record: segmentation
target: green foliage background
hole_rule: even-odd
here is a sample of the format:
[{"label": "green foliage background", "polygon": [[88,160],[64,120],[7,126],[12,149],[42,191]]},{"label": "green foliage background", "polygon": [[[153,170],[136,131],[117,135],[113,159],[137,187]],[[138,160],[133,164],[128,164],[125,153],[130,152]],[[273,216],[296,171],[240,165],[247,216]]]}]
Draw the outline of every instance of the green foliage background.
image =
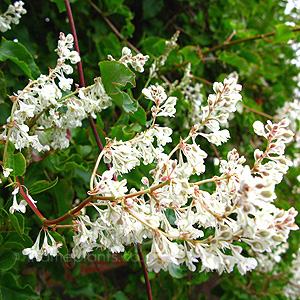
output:
[{"label": "green foliage background", "polygon": [[[166,65],[162,68],[156,81],[162,83],[162,74],[171,82],[182,78],[184,68],[188,62],[192,62],[193,83],[203,83],[202,91],[205,96],[212,92],[212,82],[223,80],[229,73],[236,71],[243,86],[243,103],[256,111],[273,115],[285,102],[293,100],[299,69],[289,62],[295,58],[295,52],[288,43],[291,39],[296,43],[300,42],[300,34],[284,23],[288,21],[297,21],[292,16],[284,14],[286,1],[270,0],[261,1],[209,0],[106,0],[100,1],[72,0],[71,4],[77,31],[86,84],[93,84],[93,78],[100,75],[98,62],[106,60],[108,54],[119,59],[126,40],[151,57],[145,68],[146,75],[154,58],[163,54],[165,43],[177,30],[181,32],[176,49],[172,51]],[[4,182],[0,188],[0,221],[0,299],[105,299],[105,289],[99,271],[91,257],[85,261],[69,261],[67,247],[61,251],[65,258],[45,259],[40,263],[30,261],[20,253],[25,247],[31,247],[39,230],[39,219],[28,209],[24,218],[22,214],[9,215],[8,210],[12,202],[11,192]],[[19,24],[3,34],[0,46],[0,124],[4,124],[10,113],[11,101],[7,96],[25,87],[28,81],[48,72],[48,67],[55,67],[57,56],[53,51],[56,47],[59,32],[69,33],[70,29],[63,2],[59,0],[47,1],[25,0],[27,14],[23,16]],[[16,176],[22,176],[26,168],[24,182],[39,204],[39,208],[51,220],[67,212],[77,199],[85,199],[91,172],[98,150],[87,120],[82,128],[72,129],[72,144],[67,150],[48,153],[42,160],[30,163],[26,160],[23,167]],[[182,268],[167,272],[149,273],[154,299],[285,299],[280,292],[289,278],[260,273],[256,271],[241,277],[237,271],[220,276],[214,273],[189,273]],[[103,274],[109,290],[110,298],[118,300],[133,299],[147,299],[141,269],[135,248],[127,248],[121,260],[127,262],[120,267],[110,253],[94,253],[94,258],[103,257],[112,268]],[[114,105],[97,116],[97,126],[102,142],[106,136],[124,140],[132,138],[135,133],[145,128],[145,115],[128,113],[119,105]],[[242,113],[237,113],[230,125],[231,141],[218,149],[221,157],[234,147],[251,162],[254,149],[262,144],[253,136],[252,123],[258,119],[265,122],[267,118],[244,107]],[[293,168],[278,190],[277,206],[287,209],[292,206],[300,210],[298,198],[290,192],[300,171]],[[178,98],[176,123],[167,124],[174,129],[173,138],[175,142],[187,133],[183,125],[191,108],[179,90],[174,93]],[[289,240],[290,248],[278,266],[278,273],[284,273],[299,245],[299,232],[292,232]],[[216,174],[217,170],[213,164],[214,150],[206,141],[200,146],[213,157],[207,159],[207,176]],[[137,168],[127,179],[134,185],[149,170],[150,166]],[[147,79],[144,75],[136,74],[136,88],[131,90],[133,97],[137,98]],[[63,240],[68,247],[72,243],[72,232],[57,230],[56,240]],[[229,43],[273,32],[277,34],[234,44]],[[11,1],[0,1],[0,9],[4,12]],[[21,159],[12,147],[10,156],[13,161]],[[118,36],[104,19],[111,22],[123,37]],[[287,152],[292,157],[296,150],[290,147]],[[140,104],[147,110],[146,104],[141,99]],[[79,82],[77,75],[74,71],[75,82]],[[1,155],[5,145],[0,144]],[[149,250],[147,242],[142,249]],[[22,155],[27,158],[25,150]],[[219,49],[212,48],[220,45]]]}]

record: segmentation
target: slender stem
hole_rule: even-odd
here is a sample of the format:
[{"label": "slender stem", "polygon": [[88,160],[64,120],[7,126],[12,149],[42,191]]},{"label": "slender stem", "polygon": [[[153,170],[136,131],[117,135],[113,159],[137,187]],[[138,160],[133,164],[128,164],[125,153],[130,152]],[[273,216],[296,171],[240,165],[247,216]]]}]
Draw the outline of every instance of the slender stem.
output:
[{"label": "slender stem", "polygon": [[[74,38],[74,47],[75,49],[78,53],[80,55],[79,47],[76,30],[74,21],[69,0],[64,0],[68,16],[70,23],[71,31]],[[95,123],[90,114],[88,118],[88,119],[91,126],[92,130],[94,136],[100,152],[102,151],[104,147],[103,146],[96,128]],[[85,87],[85,83],[82,65],[81,59],[78,63],[78,71],[80,82],[81,87]],[[111,169],[111,165],[108,163],[106,164],[109,169]],[[117,181],[115,174],[113,176],[115,181]]]},{"label": "slender stem", "polygon": [[[74,48],[78,53],[80,57],[80,52],[79,47],[76,30],[74,21],[69,0],[64,0],[70,24],[72,34],[74,38]],[[77,64],[78,68],[78,71],[80,82],[81,87],[85,87],[85,83],[82,65],[81,59]]]},{"label": "slender stem", "polygon": [[140,243],[139,245],[138,243],[137,248],[140,260],[142,267],[145,280],[147,291],[148,296],[148,300],[152,300],[152,296],[151,287],[150,283],[146,266],[144,259],[144,257],[142,251]]},{"label": "slender stem", "polygon": [[220,177],[216,177],[216,176],[212,178],[199,181],[198,182],[190,183],[190,186],[200,185],[205,183],[212,182],[220,181],[229,177],[226,175],[224,175]]},{"label": "slender stem", "polygon": [[[276,33],[276,31],[270,33],[258,35],[251,37],[237,40],[229,42],[225,41],[225,43],[213,47],[209,49],[202,52],[201,54],[204,55],[208,53],[210,53],[226,47],[241,43],[247,42],[259,39],[264,39],[267,37],[274,36]],[[291,30],[291,31],[295,32],[300,31],[300,27],[296,27]]]},{"label": "slender stem", "polygon": [[68,211],[67,213],[60,217],[56,219],[52,220],[44,219],[42,224],[47,226],[57,224],[75,215],[84,207],[90,202],[95,199],[94,198],[93,196],[90,196],[83,201],[76,207]]},{"label": "slender stem", "polygon": [[251,111],[257,114],[259,114],[270,119],[274,119],[274,117],[267,114],[263,112],[261,112],[249,107],[244,104],[243,105],[246,109]]},{"label": "slender stem", "polygon": [[192,78],[200,81],[206,84],[208,84],[212,86],[213,86],[213,83],[203,78],[193,75],[192,74]]},{"label": "slender stem", "polygon": [[90,179],[90,189],[92,192],[94,188],[93,185],[94,179],[97,173],[97,170],[100,163],[102,157],[105,152],[104,153],[103,149],[99,155],[93,170],[92,175]]},{"label": "slender stem", "polygon": [[127,40],[123,37],[123,36],[118,30],[105,15],[96,4],[95,4],[90,0],[88,0],[88,1],[93,8],[102,16],[105,21],[115,33],[119,38],[123,41],[133,50],[137,53],[140,53],[140,51],[133,45]]},{"label": "slender stem", "polygon": [[42,222],[44,222],[46,219],[40,212],[30,199],[25,192],[22,187],[18,178],[16,178],[19,185],[19,187],[21,194],[27,203]]}]

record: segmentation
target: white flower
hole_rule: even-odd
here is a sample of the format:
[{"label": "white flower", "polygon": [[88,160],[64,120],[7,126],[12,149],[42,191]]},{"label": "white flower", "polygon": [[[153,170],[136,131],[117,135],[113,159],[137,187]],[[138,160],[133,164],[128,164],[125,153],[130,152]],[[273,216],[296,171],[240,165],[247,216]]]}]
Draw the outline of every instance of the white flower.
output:
[{"label": "white flower", "polygon": [[27,104],[19,100],[18,103],[20,107],[20,109],[16,111],[15,112],[16,115],[22,115],[22,120],[26,120],[24,119],[29,118],[35,117],[34,116],[35,105]]},{"label": "white flower", "polygon": [[4,177],[8,177],[13,170],[13,169],[8,168],[4,168],[2,165],[3,171],[3,175]]},{"label": "white flower", "polygon": [[40,262],[42,260],[43,252],[40,248],[40,237],[41,231],[40,231],[37,238],[35,243],[34,244],[31,248],[27,248],[22,251],[23,256],[24,255],[28,255],[30,260],[33,260],[35,258],[37,262]]},{"label": "white flower", "polygon": [[227,141],[230,137],[230,135],[229,131],[225,129],[225,130],[216,131],[211,133],[200,133],[198,134],[204,137],[210,142],[216,145],[216,146],[220,146],[222,143],[227,142]]},{"label": "white flower", "polygon": [[[144,66],[149,57],[148,55],[144,55],[140,53],[136,54],[138,55],[133,56],[130,49],[127,47],[123,47],[122,52],[122,56],[119,60],[119,62],[120,62],[127,66],[129,64],[131,65],[133,69],[137,71],[142,73],[144,70]],[[110,55],[108,55],[108,59],[111,61],[114,61],[115,59]]]},{"label": "white flower", "polygon": [[[60,242],[57,243],[47,230],[45,232],[44,241],[41,250],[45,256],[48,255],[55,257],[59,252],[58,250],[62,245],[62,243]],[[51,243],[51,247],[48,243],[48,237],[50,238]],[[47,234],[48,236],[47,238]]]},{"label": "white flower", "polygon": [[175,97],[169,97],[164,103],[163,105],[159,107],[158,114],[157,112],[156,116],[160,116],[173,117],[176,112],[175,106],[176,104],[177,98]]},{"label": "white flower", "polygon": [[73,84],[73,79],[71,78],[66,78],[63,76],[59,76],[58,74],[59,82],[58,84],[59,86],[63,91],[70,90],[71,88],[72,82]]},{"label": "white flower", "polygon": [[142,93],[146,98],[155,102],[157,106],[161,105],[167,98],[167,94],[165,92],[163,87],[159,85],[158,86],[152,85],[151,84],[148,88],[144,88],[142,91]]},{"label": "white flower", "polygon": [[6,12],[1,15],[0,16],[0,30],[1,32],[5,32],[9,29],[11,29],[10,25],[11,23],[16,24],[18,24],[21,17],[21,14],[26,14],[27,11],[23,8],[24,2],[22,1],[17,1],[12,5],[10,4]]},{"label": "white flower", "polygon": [[26,209],[27,202],[25,200],[21,200],[21,201],[18,205],[17,199],[17,195],[19,191],[19,187],[16,187],[12,193],[13,195],[13,204],[10,208],[9,211],[12,215],[15,211],[18,211],[24,213],[25,213]]},{"label": "white flower", "polygon": [[149,271],[153,271],[157,273],[162,269],[165,271],[167,270],[169,264],[173,263],[177,265],[179,264],[178,260],[176,258],[180,252],[180,250],[179,245],[178,245],[167,240],[165,237],[162,236],[157,238],[155,236],[153,239],[151,250],[151,251],[146,257],[147,266]]}]

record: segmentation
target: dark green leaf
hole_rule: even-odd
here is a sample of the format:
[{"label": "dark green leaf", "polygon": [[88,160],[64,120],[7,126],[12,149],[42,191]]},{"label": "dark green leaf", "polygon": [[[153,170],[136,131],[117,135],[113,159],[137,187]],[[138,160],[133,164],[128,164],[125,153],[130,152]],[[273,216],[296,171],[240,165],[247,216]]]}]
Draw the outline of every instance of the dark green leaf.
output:
[{"label": "dark green leaf", "polygon": [[241,70],[246,71],[247,71],[249,67],[247,62],[244,58],[239,56],[235,53],[233,53],[224,51],[219,54],[219,59],[222,61],[226,62],[226,63],[240,68]]},{"label": "dark green leaf", "polygon": [[16,213],[16,216],[15,214],[11,214],[9,213],[8,215],[11,222],[14,228],[18,234],[22,237],[22,236],[24,232],[24,217],[20,214]]},{"label": "dark green leaf", "polygon": [[140,106],[139,106],[136,111],[132,114],[132,117],[136,119],[138,121],[143,125],[146,125],[146,113],[144,109]]},{"label": "dark green leaf", "polygon": [[101,72],[102,82],[107,93],[113,100],[118,106],[123,106],[124,95],[120,89],[128,84],[135,88],[135,74],[131,70],[121,63],[114,61],[105,61],[99,63],[100,70]]},{"label": "dark green leaf", "polygon": [[0,271],[6,271],[12,268],[16,262],[16,258],[17,259],[19,254],[17,253],[15,253],[9,250],[5,250],[0,253]]},{"label": "dark green leaf", "polygon": [[24,233],[21,238],[21,236],[18,233],[14,231],[10,231],[4,237],[3,246],[6,248],[14,249],[18,250],[22,250],[25,248],[31,247],[33,245],[33,241],[31,239],[28,235]]},{"label": "dark green leaf", "polygon": [[30,186],[29,190],[29,194],[31,195],[38,194],[47,190],[50,189],[56,185],[58,181],[58,176],[54,181],[50,182],[45,180],[41,180],[37,181]]},{"label": "dark green leaf", "polygon": [[[74,191],[72,187],[67,180],[63,179],[62,178],[54,188],[50,190],[51,196],[52,194],[55,198],[58,208],[58,215],[62,215],[68,212],[71,208],[72,204],[72,200],[74,196]],[[63,223],[64,224],[70,222],[70,218]]]},{"label": "dark green leaf", "polygon": [[180,52],[183,56],[185,61],[189,62],[193,65],[197,65],[201,60],[199,54],[199,48],[195,46],[184,46],[180,51]]},{"label": "dark green leaf", "polygon": [[143,0],[143,15],[144,19],[150,19],[154,17],[163,9],[164,5],[164,1],[162,0]]},{"label": "dark green leaf", "polygon": [[113,299],[118,300],[129,300],[125,294],[121,291],[118,291],[113,294]]},{"label": "dark green leaf", "polygon": [[66,11],[66,9],[65,5],[64,0],[52,0],[50,1],[56,3],[57,6],[59,10],[59,13],[61,13],[65,11]]},{"label": "dark green leaf", "polygon": [[22,153],[20,153],[14,154],[14,147],[12,143],[10,142],[11,147],[8,147],[7,158],[5,165],[5,168],[9,168],[13,170],[10,174],[12,176],[21,176],[25,173],[26,167],[26,162],[24,157]]},{"label": "dark green leaf", "polygon": [[23,71],[30,79],[34,79],[38,77],[40,74],[40,72],[34,61],[33,57],[23,45],[17,42],[12,41],[8,41],[3,38],[2,41],[0,49],[0,61],[4,61],[8,59],[10,60],[20,67]]},{"label": "dark green leaf", "polygon": [[[0,100],[4,100],[7,96],[7,85],[5,77],[3,72],[0,69]],[[2,116],[2,113],[1,115],[0,122],[3,123],[6,121],[6,120],[3,122],[1,120],[4,116]],[[5,116],[6,112],[4,112],[4,114]],[[0,103],[3,104],[5,103]],[[1,107],[0,110],[1,112]],[[8,115],[7,116],[8,118]]]},{"label": "dark green leaf", "polygon": [[121,140],[125,141],[130,139],[134,137],[135,133],[135,132],[131,130],[131,129],[124,125],[118,125],[116,126],[111,128],[110,136],[115,137],[119,140]]},{"label": "dark green leaf", "polygon": [[294,38],[294,34],[291,29],[292,29],[291,26],[289,26],[285,24],[278,24],[280,25],[276,25],[276,33],[274,37],[276,43],[286,43],[290,40]]},{"label": "dark green leaf", "polygon": [[[0,103],[0,112],[1,110],[0,119],[0,123],[6,123],[7,119],[9,116],[11,111],[11,107],[6,103]],[[0,90],[1,88],[1,81],[0,83]]]},{"label": "dark green leaf", "polygon": [[39,299],[38,295],[29,285],[22,287],[18,284],[16,279],[14,275],[12,273],[8,272],[2,272],[0,275],[0,299],[3,300],[17,300],[15,299],[22,300],[35,299]]}]

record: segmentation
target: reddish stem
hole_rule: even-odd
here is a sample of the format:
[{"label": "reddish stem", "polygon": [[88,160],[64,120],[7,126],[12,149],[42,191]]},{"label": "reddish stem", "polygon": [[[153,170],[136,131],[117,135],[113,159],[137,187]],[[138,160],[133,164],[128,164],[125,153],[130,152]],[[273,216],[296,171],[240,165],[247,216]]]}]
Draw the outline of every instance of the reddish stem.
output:
[{"label": "reddish stem", "polygon": [[25,192],[22,187],[22,185],[21,185],[19,180],[18,177],[16,179],[19,184],[19,189],[23,197],[27,203],[31,208],[34,212],[39,218],[42,221],[47,219],[40,213],[40,212],[30,199]]},{"label": "reddish stem", "polygon": [[[80,55],[79,46],[77,36],[75,25],[70,5],[69,0],[64,0],[68,16],[70,24],[72,34],[74,38],[74,48],[78,53],[80,57]],[[80,85],[81,87],[85,87],[85,83],[82,65],[81,59],[77,64],[78,66],[78,72],[80,81]]]},{"label": "reddish stem", "polygon": [[137,247],[138,252],[140,260],[142,267],[145,280],[148,297],[148,300],[152,300],[152,295],[150,283],[146,266],[140,244],[138,244]]},{"label": "reddish stem", "polygon": [[[75,25],[69,0],[64,0],[70,24],[72,34],[74,38],[74,48],[78,53],[80,55],[79,47],[76,30]],[[96,140],[96,142],[100,151],[100,153],[103,149],[103,145],[101,141],[94,122],[93,118],[89,115],[88,119],[92,129],[93,134]],[[81,60],[80,60],[77,65],[78,65],[78,72],[80,81],[80,85],[81,87],[85,87],[85,83],[82,64]],[[111,164],[108,163],[106,164],[109,169],[111,169]],[[114,173],[113,177],[116,182],[117,178]]]}]

